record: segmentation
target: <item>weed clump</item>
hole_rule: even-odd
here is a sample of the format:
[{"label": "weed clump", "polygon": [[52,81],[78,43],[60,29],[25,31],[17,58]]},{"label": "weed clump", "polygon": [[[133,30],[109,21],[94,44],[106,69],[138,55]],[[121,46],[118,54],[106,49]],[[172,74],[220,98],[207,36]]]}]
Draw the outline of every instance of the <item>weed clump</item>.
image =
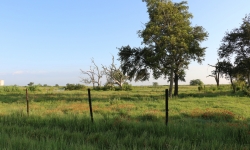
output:
[{"label": "weed clump", "polygon": [[39,91],[40,90],[38,85],[31,85],[26,88],[30,91]]},{"label": "weed clump", "polygon": [[15,86],[3,86],[0,90],[0,91],[5,92],[20,92],[21,90],[18,86],[14,85]]}]

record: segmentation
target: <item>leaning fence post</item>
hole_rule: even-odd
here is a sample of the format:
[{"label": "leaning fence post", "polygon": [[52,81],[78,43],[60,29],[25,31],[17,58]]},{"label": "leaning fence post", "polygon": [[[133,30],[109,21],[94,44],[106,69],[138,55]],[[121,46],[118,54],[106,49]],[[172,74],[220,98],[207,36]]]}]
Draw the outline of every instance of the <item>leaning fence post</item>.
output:
[{"label": "leaning fence post", "polygon": [[165,103],[166,117],[165,123],[167,126],[168,122],[168,114],[169,116],[168,111],[169,111],[168,106],[168,89],[166,89],[165,92]]},{"label": "leaning fence post", "polygon": [[92,107],[91,98],[90,89],[88,89],[88,95],[89,101],[90,113],[92,124],[93,122],[93,116]]},{"label": "leaning fence post", "polygon": [[27,114],[29,117],[29,106],[28,93],[28,89],[26,87],[26,96],[27,108]]}]

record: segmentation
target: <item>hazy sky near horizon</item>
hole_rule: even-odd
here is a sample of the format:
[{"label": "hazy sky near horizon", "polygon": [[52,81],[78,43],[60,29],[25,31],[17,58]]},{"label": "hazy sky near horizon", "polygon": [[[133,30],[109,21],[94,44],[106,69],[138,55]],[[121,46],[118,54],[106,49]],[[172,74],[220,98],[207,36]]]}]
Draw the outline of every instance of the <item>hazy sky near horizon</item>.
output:
[{"label": "hazy sky near horizon", "polygon": [[[6,85],[26,85],[30,82],[34,82],[35,84],[62,85],[69,83],[80,83],[80,77],[88,77],[81,74],[80,69],[88,71],[91,64],[91,58],[93,58],[98,66],[111,64],[113,54],[117,60],[118,47],[129,45],[132,47],[140,47],[142,39],[137,36],[137,31],[143,29],[144,23],[148,22],[148,15],[145,3],[140,0],[112,0],[108,1],[94,0],[89,1],[81,0],[70,1],[64,0],[44,0],[40,1],[18,0],[1,1],[0,6],[0,80],[4,80]],[[201,45],[207,47],[205,60],[201,65],[193,61],[186,72],[186,81],[179,84],[188,84],[191,79],[200,79],[206,84],[215,84],[214,78],[207,77],[213,69],[207,65],[217,63],[217,50],[226,31],[230,31],[235,28],[239,27],[245,15],[250,13],[250,0],[244,0],[236,1],[232,0],[188,0],[189,11],[193,14],[192,25],[196,25],[203,26],[209,34],[208,39]],[[144,82],[131,83],[135,85],[151,85],[153,81],[163,85],[169,84],[165,79],[152,80]],[[221,79],[221,83],[230,83],[226,79]],[[173,0],[173,2],[180,2],[180,0]],[[115,62],[119,65],[119,61]]]}]

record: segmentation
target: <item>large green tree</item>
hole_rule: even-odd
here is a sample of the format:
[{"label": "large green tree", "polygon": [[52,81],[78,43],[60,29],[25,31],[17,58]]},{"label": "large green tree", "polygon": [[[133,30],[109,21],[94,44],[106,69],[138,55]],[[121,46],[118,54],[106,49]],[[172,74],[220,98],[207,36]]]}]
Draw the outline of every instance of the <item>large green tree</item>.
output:
[{"label": "large green tree", "polygon": [[229,32],[226,32],[226,34],[222,40],[222,43],[218,51],[218,54],[220,58],[224,58],[230,60],[234,55],[234,63],[237,71],[237,75],[238,74],[245,77],[248,82],[248,86],[250,86],[250,14],[248,15],[247,15],[243,18],[243,22],[239,28],[236,28]]},{"label": "large green tree", "polygon": [[237,73],[236,70],[235,66],[229,61],[228,60],[224,60],[218,63],[218,67],[220,68],[220,72],[222,76],[223,76],[227,79],[230,80],[231,85],[234,89],[234,86],[235,88],[233,80],[236,76]]},{"label": "large green tree", "polygon": [[150,74],[150,70],[152,70],[153,75],[156,79],[162,76],[168,79],[170,83],[169,94],[170,98],[172,95],[173,83],[175,83],[175,88],[174,95],[178,95],[178,80],[184,80],[185,74],[185,69],[187,69],[189,64],[192,60],[197,60],[200,64],[203,60],[205,55],[205,48],[200,46],[200,42],[206,39],[208,35],[201,26],[192,27],[190,20],[192,18],[192,14],[188,12],[187,2],[173,3],[172,1],[152,0],[144,0],[146,3],[149,16],[149,22],[145,24],[145,29],[138,31],[138,34],[143,40],[142,44],[146,46],[143,48],[132,48],[129,46],[121,47],[118,54],[122,63],[122,67],[123,71],[129,75],[130,79],[134,78],[137,80],[145,80],[149,79]]}]

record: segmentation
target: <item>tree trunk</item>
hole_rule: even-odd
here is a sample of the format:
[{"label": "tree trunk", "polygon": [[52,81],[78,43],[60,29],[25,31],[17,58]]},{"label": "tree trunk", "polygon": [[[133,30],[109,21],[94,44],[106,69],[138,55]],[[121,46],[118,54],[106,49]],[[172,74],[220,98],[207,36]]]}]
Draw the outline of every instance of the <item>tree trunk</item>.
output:
[{"label": "tree trunk", "polygon": [[233,88],[233,92],[235,93],[236,92],[236,88],[232,80],[232,76],[230,76],[230,80],[232,88]]},{"label": "tree trunk", "polygon": [[248,87],[250,87],[250,73],[248,76]]},{"label": "tree trunk", "polygon": [[123,85],[122,80],[120,77],[120,79],[115,81],[115,82],[119,87],[122,91],[122,83]]},{"label": "tree trunk", "polygon": [[174,73],[175,76],[174,77],[175,87],[174,92],[174,96],[178,96],[178,81],[179,77],[177,73]]},{"label": "tree trunk", "polygon": [[122,91],[122,83],[121,84],[120,82],[119,87]]},{"label": "tree trunk", "polygon": [[220,73],[216,74],[215,78],[217,85],[218,88],[219,86],[219,74]]},{"label": "tree trunk", "polygon": [[231,75],[230,78],[231,86],[233,86],[233,83]]},{"label": "tree trunk", "polygon": [[170,99],[172,96],[173,82],[173,70],[171,69],[170,77],[170,81],[169,94]]},{"label": "tree trunk", "polygon": [[96,84],[98,84],[98,88],[102,87],[101,86],[101,82],[99,77],[98,79],[98,83]]},{"label": "tree trunk", "polygon": [[218,88],[219,86],[219,80],[216,80],[217,86]]}]

